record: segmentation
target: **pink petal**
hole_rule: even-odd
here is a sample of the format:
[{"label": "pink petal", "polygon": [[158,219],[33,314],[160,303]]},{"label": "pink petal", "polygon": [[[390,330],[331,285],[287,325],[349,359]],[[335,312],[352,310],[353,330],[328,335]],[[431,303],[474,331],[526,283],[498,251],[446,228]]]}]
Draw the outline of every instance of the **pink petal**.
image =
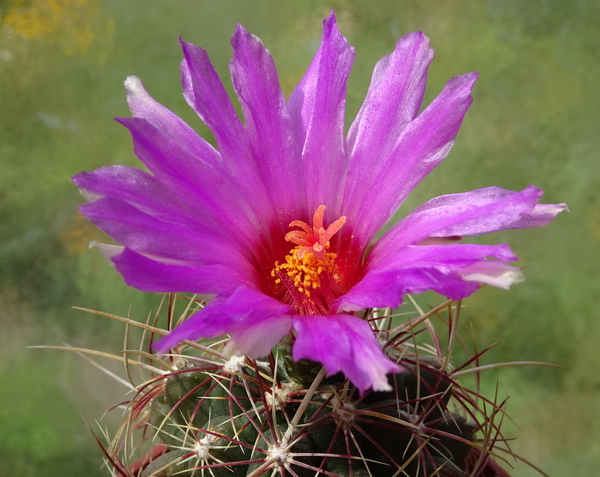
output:
[{"label": "pink petal", "polygon": [[221,161],[218,153],[186,123],[176,115],[152,98],[146,90],[140,79],[134,76],[129,76],[125,81],[125,86],[127,93],[127,101],[133,117],[143,119],[147,121],[164,134],[171,137],[173,141],[180,144],[187,149],[195,151],[195,153],[209,163],[213,165]]},{"label": "pink petal", "polygon": [[128,285],[145,291],[162,293],[171,292],[186,292],[204,294],[231,293],[241,285],[256,282],[256,277],[244,275],[237,270],[221,264],[197,266],[187,266],[156,260],[126,248],[120,254],[112,257],[112,261],[125,280]]},{"label": "pink petal", "polygon": [[73,181],[87,198],[92,201],[102,197],[113,197],[124,201],[153,216],[174,221],[188,222],[201,220],[202,216],[193,208],[181,200],[156,177],[142,170],[124,166],[114,165],[100,168],[90,173],[82,172],[74,176]]},{"label": "pink petal", "polygon": [[256,165],[263,182],[268,185],[267,190],[271,201],[278,204],[277,211],[281,215],[277,222],[286,226],[292,220],[302,217],[306,209],[305,203],[306,199],[303,176],[297,172],[302,168],[299,152],[294,144],[290,119],[285,98],[281,90],[274,61],[260,40],[238,25],[232,40],[234,55],[230,63],[230,68],[234,87],[242,105],[248,136],[254,156],[258,159]]},{"label": "pink petal", "polygon": [[237,248],[235,242],[231,243],[202,226],[202,223],[183,224],[176,221],[153,217],[122,200],[108,197],[80,206],[81,213],[98,227],[109,234],[116,241],[137,252],[154,256],[168,262],[180,262],[190,266],[220,263],[242,270],[251,270],[252,267]]},{"label": "pink petal", "polygon": [[402,368],[385,356],[368,323],[363,320],[350,315],[338,315],[329,316],[315,315],[305,316],[297,315],[293,316],[293,326],[297,333],[297,337],[293,347],[293,360],[308,359],[323,363],[329,375],[342,371],[348,378],[362,393],[370,388],[376,391],[391,390],[386,374],[400,372]]},{"label": "pink petal", "polygon": [[181,65],[182,81],[185,99],[210,129],[215,136],[221,154],[229,158],[236,157],[240,160],[248,160],[247,138],[245,129],[238,117],[231,101],[205,50],[194,45],[182,41],[181,45],[184,53],[184,59]]},{"label": "pink petal", "polygon": [[176,143],[144,120],[134,118],[126,119],[119,120],[130,129],[134,142],[134,152],[148,167],[161,182],[181,200],[194,209],[206,225],[216,230],[246,238],[239,243],[243,246],[261,241],[264,223],[255,212],[255,203],[240,195],[239,190],[224,169],[210,166],[191,151]]},{"label": "pink petal", "polygon": [[232,103],[205,50],[183,41],[181,43],[185,58],[181,65],[181,73],[185,99],[211,130],[217,143],[219,151],[224,160],[223,165],[234,186],[231,191],[237,190],[252,207],[255,214],[270,217],[277,216],[268,195],[266,185],[261,179],[251,147],[247,131],[239,119]]},{"label": "pink petal", "polygon": [[368,262],[375,265],[380,261],[385,260],[408,245],[419,243],[431,237],[473,236],[507,229],[547,225],[560,211],[567,209],[564,204],[554,205],[536,204],[543,192],[533,186],[529,186],[522,191],[514,192],[495,187],[486,188],[464,193],[441,196],[431,200],[416,209],[390,229],[374,247]]},{"label": "pink petal", "polygon": [[[183,340],[195,340],[206,337],[214,337],[225,334],[230,334],[234,340],[233,351],[242,351],[251,358],[258,358],[266,355],[270,349],[282,338],[282,334],[287,325],[287,334],[291,327],[291,319],[289,315],[294,310],[289,306],[283,304],[251,287],[243,286],[237,289],[228,297],[218,297],[204,308],[190,317],[170,333],[155,344],[157,351],[164,353]],[[262,330],[264,342],[260,342],[258,334]],[[245,338],[249,338],[249,342],[243,342]]]},{"label": "pink petal", "polygon": [[[518,259],[506,245],[482,245],[456,244],[447,245],[409,246],[370,267],[364,277],[346,294],[340,297],[334,304],[334,308],[340,311],[376,307],[397,307],[402,301],[402,295],[409,293],[419,293],[431,290],[453,299],[461,299],[477,291],[480,283],[504,287],[517,281],[516,270],[505,262]],[[511,283],[508,274],[496,282],[491,278],[501,270],[513,272]],[[485,257],[497,260],[489,262]],[[498,265],[485,265],[489,263]]]},{"label": "pink petal", "polygon": [[419,113],[426,84],[428,67],[433,57],[433,51],[429,44],[429,39],[421,32],[408,34],[399,40],[393,53],[381,59],[376,65],[366,98],[348,134],[347,147],[350,157],[344,214],[352,216],[358,214],[361,205],[372,186],[374,180],[398,139],[406,127]]},{"label": "pink petal", "polygon": [[383,260],[376,263],[372,262],[365,268],[369,271],[380,271],[397,270],[403,268],[423,266],[427,267],[431,265],[438,266],[446,265],[453,270],[466,266],[488,257],[504,261],[514,261],[519,259],[506,244],[494,245],[488,245],[455,243],[453,244],[408,246],[387,257]]},{"label": "pink petal", "polygon": [[[445,159],[452,146],[464,116],[472,101],[470,93],[477,76],[474,72],[456,77],[450,80],[440,95],[413,121],[405,128],[389,155],[382,160],[375,157],[365,158],[364,167],[375,167],[380,171],[369,184],[360,210],[357,215],[348,217],[348,226],[352,230],[359,247],[364,248],[379,229],[389,220],[406,197],[423,178]],[[350,196],[346,200],[353,200]]]},{"label": "pink petal", "polygon": [[254,359],[260,358],[268,355],[276,344],[280,342],[290,331],[292,326],[292,320],[288,315],[284,315],[266,319],[252,326],[246,326],[232,333],[230,338],[223,352],[228,355],[244,355]]},{"label": "pink petal", "polygon": [[340,216],[340,197],[343,189],[347,163],[344,148],[344,122],[346,85],[355,54],[337,28],[333,14],[324,21],[322,43],[314,59],[305,75],[291,96],[288,105],[295,134],[296,143],[301,151],[308,209],[309,216],[321,205],[327,205],[334,219]]}]

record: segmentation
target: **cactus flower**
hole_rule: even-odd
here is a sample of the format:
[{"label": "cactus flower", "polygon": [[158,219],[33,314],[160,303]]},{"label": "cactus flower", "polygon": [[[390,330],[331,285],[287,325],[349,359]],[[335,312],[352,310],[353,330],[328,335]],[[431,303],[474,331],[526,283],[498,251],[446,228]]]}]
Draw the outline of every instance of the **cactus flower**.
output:
[{"label": "cactus flower", "polygon": [[245,121],[239,118],[204,49],[184,42],[181,72],[185,99],[213,133],[217,149],[194,132],[185,122],[151,98],[138,78],[129,76],[125,83],[132,118],[117,119],[132,133],[135,154],[151,172],[117,165],[78,174],[72,179],[90,201],[81,207],[82,214],[122,245],[100,245],[129,285],[150,292],[185,292],[216,295],[213,300],[155,345],[164,353],[180,341],[230,334],[227,352],[257,358],[268,354],[274,345],[291,333],[294,360],[309,359],[322,363],[330,375],[342,371],[361,391],[390,389],[386,374],[402,370],[384,354],[361,310],[377,307],[398,307],[404,294],[433,290],[454,300],[469,296],[483,284],[506,288],[522,279],[521,271],[508,263],[517,259],[507,245],[480,245],[459,243],[461,238],[505,229],[547,225],[566,205],[537,204],[542,192],[531,185],[518,193],[494,187],[434,198],[404,217],[374,242],[375,235],[391,218],[413,188],[448,155],[472,99],[470,93],[478,74],[471,73],[451,78],[439,96],[420,113],[428,67],[434,55],[425,34],[410,33],[399,40],[394,52],[377,62],[364,104],[344,137],[346,85],[355,52],[338,30],[334,14],[325,19],[321,46],[303,78],[287,100],[282,92],[273,59],[260,40],[238,26],[232,40],[231,76]]}]

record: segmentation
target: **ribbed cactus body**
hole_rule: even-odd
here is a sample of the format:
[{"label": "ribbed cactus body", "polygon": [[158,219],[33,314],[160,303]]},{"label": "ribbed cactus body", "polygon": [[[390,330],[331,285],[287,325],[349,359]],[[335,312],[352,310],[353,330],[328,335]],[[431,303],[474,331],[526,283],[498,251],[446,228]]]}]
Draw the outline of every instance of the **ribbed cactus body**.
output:
[{"label": "ribbed cactus body", "polygon": [[363,396],[341,376],[323,380],[307,398],[306,373],[297,379],[293,376],[300,370],[319,368],[314,363],[302,362],[288,367],[289,360],[281,360],[275,365],[246,360],[233,369],[226,364],[219,369],[196,366],[192,361],[179,360],[183,367],[167,374],[160,384],[160,392],[151,400],[149,418],[153,433],[169,450],[145,468],[143,476],[227,476],[272,475],[273,469],[289,476],[308,477],[318,475],[341,476],[425,476],[436,472],[440,475],[465,475],[461,467],[471,448],[477,426],[451,404],[454,383],[435,360],[415,357],[397,360],[404,368],[403,372],[389,376],[393,389],[385,392],[367,392]]},{"label": "ribbed cactus body", "polygon": [[[148,380],[136,386],[138,391],[130,401],[127,421],[105,452],[117,475],[132,477],[254,477],[262,476],[327,477],[445,477],[508,476],[494,460],[496,442],[503,439],[497,422],[504,414],[503,404],[499,405],[461,386],[427,316],[393,327],[393,317],[372,314],[377,322],[374,331],[388,356],[402,368],[401,372],[387,376],[392,389],[382,392],[368,390],[362,394],[340,373],[328,377],[320,364],[304,360],[293,362],[290,343],[282,343],[263,361],[240,356],[229,358],[221,353],[226,343],[221,339],[176,348],[168,355],[140,365],[149,371]],[[424,344],[422,331],[429,331],[435,346]],[[459,370],[477,364],[478,354]],[[447,314],[451,318],[454,311],[449,305]],[[441,323],[451,323],[444,316]]]}]

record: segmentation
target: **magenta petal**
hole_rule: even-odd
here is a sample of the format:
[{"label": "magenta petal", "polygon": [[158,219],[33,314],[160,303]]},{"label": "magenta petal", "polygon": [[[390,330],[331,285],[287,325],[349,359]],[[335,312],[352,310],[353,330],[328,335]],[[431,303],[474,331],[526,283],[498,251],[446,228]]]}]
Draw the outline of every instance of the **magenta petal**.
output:
[{"label": "magenta petal", "polygon": [[198,222],[191,224],[182,224],[175,221],[159,219],[141,211],[123,200],[108,197],[80,206],[81,213],[118,242],[135,251],[156,257],[163,260],[184,263],[190,266],[220,263],[242,270],[252,270],[251,266],[234,246],[205,228]]},{"label": "magenta petal", "polygon": [[538,204],[530,211],[524,212],[518,220],[510,224],[510,227],[504,227],[512,229],[535,227],[547,226],[560,212],[569,211],[568,207],[564,202],[559,204]]},{"label": "magenta petal", "polygon": [[470,93],[478,74],[472,73],[452,78],[437,98],[413,121],[406,127],[388,156],[383,161],[373,157],[370,163],[379,168],[379,172],[367,187],[365,195],[369,199],[364,202],[357,216],[348,221],[360,246],[365,247],[375,234],[391,217],[402,202],[418,183],[446,157],[452,146],[464,116],[472,101]]},{"label": "magenta petal", "polygon": [[352,160],[363,161],[371,154],[381,160],[387,155],[404,129],[419,114],[426,85],[428,67],[433,57],[433,51],[429,44],[429,40],[421,31],[406,35],[398,41],[394,52],[380,60],[375,67],[365,101],[348,133],[347,143]]},{"label": "magenta petal", "polygon": [[371,185],[404,129],[419,113],[425,89],[428,68],[434,54],[429,44],[429,39],[421,32],[408,34],[399,40],[393,53],[381,59],[376,65],[366,98],[348,134],[347,145],[350,161],[345,195],[350,199],[343,214],[356,215]]},{"label": "magenta petal", "polygon": [[[334,305],[339,310],[378,307],[397,307],[402,301],[402,295],[409,293],[419,293],[431,290],[453,299],[461,299],[471,294],[479,288],[479,283],[505,287],[520,280],[520,275],[514,267],[508,266],[506,262],[518,259],[506,245],[481,245],[457,244],[448,245],[409,246],[370,267],[362,280],[358,283],[346,294],[338,299]],[[488,263],[487,258],[497,259],[493,262],[501,265],[493,269],[489,268],[489,278],[478,280],[476,274],[480,271],[482,277],[486,276],[482,263]],[[503,281],[493,282],[492,277],[498,274],[501,266],[505,272],[513,271],[512,275],[503,275]],[[477,268],[469,269],[476,264],[480,264]],[[512,282],[507,281],[512,278]]]},{"label": "magenta petal", "polygon": [[125,248],[121,254],[112,257],[112,261],[125,280],[128,285],[145,291],[162,293],[171,292],[185,292],[205,294],[231,293],[240,285],[252,283],[257,278],[244,275],[236,270],[221,264],[198,266],[187,266],[159,261]]},{"label": "magenta petal", "polygon": [[120,199],[156,217],[175,222],[189,223],[201,218],[197,211],[183,202],[160,181],[155,177],[141,170],[124,166],[115,165],[103,167],[92,172],[81,172],[73,177],[73,182],[77,185],[88,200],[95,200],[101,197],[111,197]]},{"label": "magenta petal", "polygon": [[272,201],[278,204],[277,211],[284,215],[279,218],[280,222],[286,224],[305,213],[305,190],[303,178],[298,172],[302,167],[299,153],[294,144],[290,119],[286,100],[280,87],[274,61],[260,40],[239,26],[232,39],[234,55],[230,63],[230,68],[234,86],[241,103],[251,147],[255,157],[260,158],[256,164],[263,182],[269,185],[267,189]]},{"label": "magenta petal", "polygon": [[401,371],[401,367],[391,361],[383,352],[373,333],[371,328],[367,322],[354,316],[337,314],[328,316],[316,315],[305,316],[297,315],[293,316],[293,326],[297,333],[297,337],[293,349],[294,360],[309,359],[322,363],[330,376],[340,371],[344,373],[352,383],[358,387],[361,393],[372,387],[375,391],[391,390],[386,374]]},{"label": "magenta petal", "polygon": [[533,186],[529,186],[522,191],[515,192],[493,187],[468,192],[437,197],[420,206],[391,228],[373,248],[369,261],[374,264],[391,256],[408,245],[416,244],[430,237],[473,236],[508,229],[546,225],[560,212],[567,209],[564,204],[552,205],[536,204],[543,192]]},{"label": "magenta petal", "polygon": [[183,201],[193,204],[198,200],[209,203],[218,202],[203,189],[212,183],[216,186],[211,192],[219,195],[219,185],[223,187],[223,178],[217,180],[224,172],[216,170],[212,160],[197,155],[194,151],[187,148],[185,144],[178,143],[144,119],[134,118],[120,118],[119,121],[130,130],[134,144],[134,151],[139,159],[143,162],[154,175],[159,180]]},{"label": "magenta petal", "polygon": [[230,338],[223,352],[228,355],[244,355],[254,359],[266,356],[270,353],[274,346],[284,338],[289,333],[292,326],[292,319],[288,314],[271,318],[267,318],[254,325],[248,325],[232,333]]},{"label": "magenta petal", "polygon": [[420,293],[431,290],[453,299],[461,299],[474,293],[480,287],[475,283],[465,281],[458,273],[446,274],[434,268],[417,267],[413,268],[407,268],[400,271],[370,272],[345,295],[339,298],[333,306],[340,312],[352,311],[374,307],[386,307],[395,308],[401,304],[403,295],[410,293]]},{"label": "magenta petal", "polygon": [[185,99],[210,129],[215,137],[220,153],[224,160],[223,164],[234,185],[233,189],[238,190],[245,200],[251,203],[255,211],[264,214],[268,211],[270,216],[276,215],[265,186],[256,167],[256,159],[253,155],[247,132],[239,119],[223,85],[207,55],[206,51],[189,43],[181,42],[185,58],[181,65],[182,81]]},{"label": "magenta petal", "polygon": [[[195,209],[207,226],[236,236],[241,235],[251,240],[258,241],[260,230],[264,225],[263,220],[258,218],[255,210],[260,209],[254,201],[240,195],[240,191],[224,169],[211,166],[182,145],[174,142],[143,119],[131,118],[119,120],[132,132],[135,153],[162,182],[181,200]],[[254,185],[248,180],[246,184],[249,187]]]},{"label": "magenta petal", "polygon": [[[282,332],[287,328],[286,334],[291,328],[290,315],[293,311],[292,307],[285,305],[270,297],[250,287],[242,286],[237,289],[227,298],[219,297],[178,326],[168,335],[157,342],[154,346],[157,351],[164,353],[183,340],[195,340],[205,337],[214,337],[225,334],[231,334],[239,349],[250,357],[255,358],[264,356],[282,337]],[[265,342],[261,343],[256,334],[257,330],[262,330]],[[243,343],[241,339],[236,341],[236,336],[250,338],[249,342]]]},{"label": "magenta petal", "polygon": [[343,190],[347,164],[344,148],[344,123],[346,84],[355,55],[354,49],[350,47],[337,28],[333,14],[324,21],[322,43],[314,59],[305,75],[291,96],[288,105],[295,134],[295,139],[302,156],[308,211],[310,215],[321,205],[326,205],[333,218],[339,217],[341,206],[339,198]]},{"label": "magenta petal", "polygon": [[184,122],[153,99],[146,91],[140,80],[135,77],[130,77],[125,81],[128,102],[134,119],[120,118],[120,122],[130,129],[133,137],[136,154],[157,178],[177,193],[181,188],[185,191],[182,195],[183,200],[193,191],[204,184],[213,184],[228,183],[220,154]]},{"label": "magenta petal", "polygon": [[214,134],[221,153],[230,158],[243,153],[242,159],[247,157],[246,142],[246,131],[238,117],[234,107],[205,50],[194,45],[182,41],[181,44],[185,57],[181,65],[181,73],[185,99]]},{"label": "magenta petal", "polygon": [[[544,191],[528,185],[524,190],[517,192],[506,190],[496,187],[491,187],[459,194],[453,194],[439,197],[429,201],[418,208],[407,218],[407,222],[417,221],[421,223],[426,222],[432,231],[429,235],[436,237],[459,236],[473,236],[502,230],[535,226],[544,226],[551,222],[556,215],[567,208],[564,204],[553,205],[537,204]],[[416,224],[410,224],[410,228],[416,228]]]},{"label": "magenta petal", "polygon": [[487,257],[505,261],[514,261],[519,259],[506,244],[494,245],[464,244],[458,242],[457,244],[427,245],[408,246],[387,257],[375,264],[370,262],[365,269],[369,271],[385,271],[422,265],[427,268],[430,264],[437,266],[445,264],[453,270],[472,264]]},{"label": "magenta petal", "polygon": [[171,137],[175,142],[190,150],[195,151],[197,155],[212,164],[219,162],[220,158],[217,152],[186,123],[173,113],[153,99],[146,90],[140,79],[134,76],[130,76],[125,80],[125,85],[127,92],[127,101],[133,117],[144,119],[167,136]]}]

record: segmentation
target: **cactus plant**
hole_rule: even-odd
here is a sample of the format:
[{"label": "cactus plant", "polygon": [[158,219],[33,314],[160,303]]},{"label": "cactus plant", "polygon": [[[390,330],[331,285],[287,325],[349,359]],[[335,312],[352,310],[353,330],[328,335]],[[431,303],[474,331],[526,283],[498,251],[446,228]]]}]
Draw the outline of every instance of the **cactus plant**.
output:
[{"label": "cactus plant", "polygon": [[[392,53],[378,62],[363,106],[344,139],[345,87],[355,53],[338,29],[334,12],[324,20],[321,44],[310,67],[288,100],[282,93],[273,59],[261,41],[239,25],[232,38],[233,56],[230,67],[234,88],[241,103],[244,123],[239,118],[205,50],[183,41],[182,83],[186,100],[214,134],[218,151],[148,93],[140,79],[131,75],[125,82],[132,117],[118,120],[132,132],[135,152],[151,173],[123,166],[109,166],[72,178],[88,200],[79,210],[121,245],[98,245],[130,285],[149,292],[215,294],[209,304],[191,301],[181,321],[170,318],[165,330],[145,325],[153,337],[143,354],[149,374],[129,404],[130,418],[105,452],[118,474],[141,476],[365,476],[493,475],[503,473],[492,461],[502,437],[497,423],[505,409],[460,386],[451,359],[460,307],[453,300],[415,319],[403,320],[392,315],[407,294],[431,290],[456,301],[467,297],[486,284],[506,289],[524,278],[520,269],[508,263],[518,259],[507,245],[464,244],[461,238],[508,229],[545,226],[568,207],[564,204],[537,204],[543,192],[532,185],[517,193],[494,187],[437,197],[423,204],[377,238],[378,233],[414,187],[448,155],[469,105],[477,72],[451,78],[439,96],[420,113],[428,67],[434,55],[427,38],[421,31],[403,36]],[[445,340],[439,339],[429,318],[444,309]],[[131,448],[134,430],[142,433],[138,444]]]},{"label": "cactus plant", "polygon": [[[389,310],[368,310],[366,318],[386,354],[403,368],[402,372],[389,375],[392,391],[368,391],[362,394],[340,373],[328,377],[320,364],[304,360],[295,363],[290,356],[290,343],[281,342],[264,361],[240,356],[228,357],[222,354],[228,338],[182,343],[165,356],[157,356],[141,348],[124,351],[122,360],[130,366],[135,362],[147,374],[141,383],[131,383],[135,392],[130,401],[122,404],[127,410],[123,424],[103,449],[114,476],[141,477],[255,477],[263,475],[351,477],[436,476],[455,477],[494,476],[505,477],[509,475],[498,463],[512,454],[502,444],[501,424],[505,415],[504,402],[498,403],[462,386],[457,377],[469,372],[478,373],[479,352],[460,367],[453,367],[451,360],[452,345],[461,341],[456,332],[461,303],[449,300],[427,313],[419,309],[409,317],[395,315]],[[148,330],[143,346],[150,350],[155,336],[167,334],[166,330],[121,317],[96,312]],[[167,307],[168,323],[173,323],[178,297],[170,294]],[[203,303],[192,299],[178,319],[183,320]]]}]

